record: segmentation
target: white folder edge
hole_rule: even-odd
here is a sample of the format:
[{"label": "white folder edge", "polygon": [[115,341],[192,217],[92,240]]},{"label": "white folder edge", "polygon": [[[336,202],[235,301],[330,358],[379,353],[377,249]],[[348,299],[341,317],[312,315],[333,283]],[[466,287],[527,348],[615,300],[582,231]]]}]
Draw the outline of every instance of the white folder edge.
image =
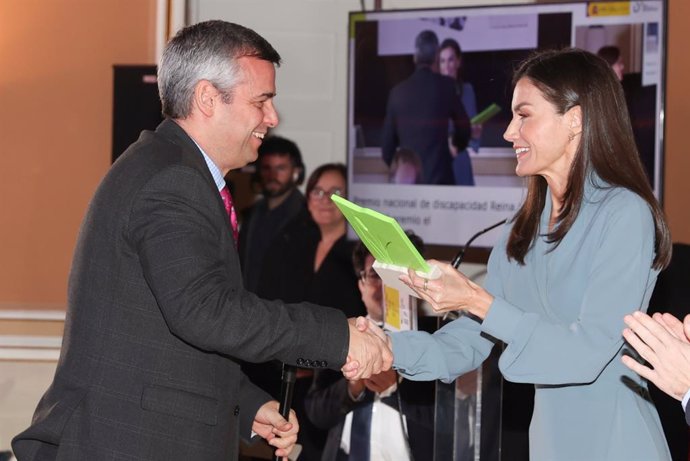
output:
[{"label": "white folder edge", "polygon": [[[383,263],[375,261],[372,267],[373,267],[382,280],[384,285],[392,287],[398,290],[400,293],[420,298],[418,295],[398,278],[402,274],[408,274],[408,268],[391,264]],[[416,275],[429,279],[435,279],[441,277],[441,270],[436,266],[430,265],[431,270],[427,273],[416,271]]]}]

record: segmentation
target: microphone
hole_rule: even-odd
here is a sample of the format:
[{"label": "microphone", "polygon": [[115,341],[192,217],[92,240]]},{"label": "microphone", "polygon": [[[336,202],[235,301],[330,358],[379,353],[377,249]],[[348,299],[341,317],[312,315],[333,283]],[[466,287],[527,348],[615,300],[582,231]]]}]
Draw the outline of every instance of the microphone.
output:
[{"label": "microphone", "polygon": [[507,222],[507,218],[500,221],[474,234],[466,243],[457,254],[454,258],[451,264],[455,269],[458,269],[464,257],[465,252],[469,247],[474,240],[482,235]]},{"label": "microphone", "polygon": [[[284,363],[283,364],[281,382],[282,380],[281,389],[281,393],[279,405],[279,412],[285,419],[289,421],[289,416],[296,377],[297,367]],[[281,457],[274,455],[274,461],[281,461]]]},{"label": "microphone", "polygon": [[[452,267],[457,270],[463,260],[466,251],[474,240],[480,236],[507,222],[507,218],[500,221],[474,234],[459,251],[454,258],[451,263]],[[449,319],[453,320],[460,317],[460,313],[453,311],[447,313],[443,316],[443,320]]]}]

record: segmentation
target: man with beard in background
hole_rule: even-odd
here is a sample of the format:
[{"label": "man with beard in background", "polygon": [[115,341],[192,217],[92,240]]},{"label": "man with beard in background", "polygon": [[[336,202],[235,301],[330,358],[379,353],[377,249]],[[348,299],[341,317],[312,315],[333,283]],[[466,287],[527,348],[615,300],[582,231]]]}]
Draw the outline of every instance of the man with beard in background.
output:
[{"label": "man with beard in background", "polygon": [[289,221],[305,208],[306,204],[304,196],[297,188],[304,180],[305,170],[299,148],[293,141],[279,136],[270,136],[265,139],[259,149],[256,164],[255,180],[260,186],[263,197],[247,210],[239,233],[239,251],[246,289],[255,293],[265,254],[271,243]]}]

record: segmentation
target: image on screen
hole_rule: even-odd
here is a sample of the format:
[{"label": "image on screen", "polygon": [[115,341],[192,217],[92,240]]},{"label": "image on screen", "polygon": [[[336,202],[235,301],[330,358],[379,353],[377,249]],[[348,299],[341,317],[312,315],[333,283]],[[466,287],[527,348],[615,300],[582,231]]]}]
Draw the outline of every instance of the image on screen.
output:
[{"label": "image on screen", "polygon": [[[537,49],[578,47],[599,55],[609,62],[624,89],[637,146],[649,180],[658,197],[661,189],[664,72],[665,14],[662,1],[639,1],[631,2],[577,2],[554,5],[539,4],[352,13],[350,19],[348,78],[348,188],[351,201],[395,217],[404,228],[413,230],[431,244],[461,245],[477,231],[515,214],[524,198],[525,180],[515,175],[516,156],[503,134],[511,118],[512,74],[521,61]],[[492,246],[500,235],[500,230],[477,239],[476,246]]]}]

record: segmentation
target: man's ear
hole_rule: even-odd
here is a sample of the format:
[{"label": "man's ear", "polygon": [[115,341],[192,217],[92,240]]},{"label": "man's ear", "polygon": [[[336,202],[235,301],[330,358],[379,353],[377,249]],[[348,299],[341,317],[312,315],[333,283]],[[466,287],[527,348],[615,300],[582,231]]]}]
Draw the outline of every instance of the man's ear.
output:
[{"label": "man's ear", "polygon": [[199,112],[208,117],[212,116],[214,112],[216,104],[218,104],[219,100],[216,96],[219,96],[219,92],[212,83],[207,80],[200,80],[196,85],[194,89],[193,100],[192,104]]}]

